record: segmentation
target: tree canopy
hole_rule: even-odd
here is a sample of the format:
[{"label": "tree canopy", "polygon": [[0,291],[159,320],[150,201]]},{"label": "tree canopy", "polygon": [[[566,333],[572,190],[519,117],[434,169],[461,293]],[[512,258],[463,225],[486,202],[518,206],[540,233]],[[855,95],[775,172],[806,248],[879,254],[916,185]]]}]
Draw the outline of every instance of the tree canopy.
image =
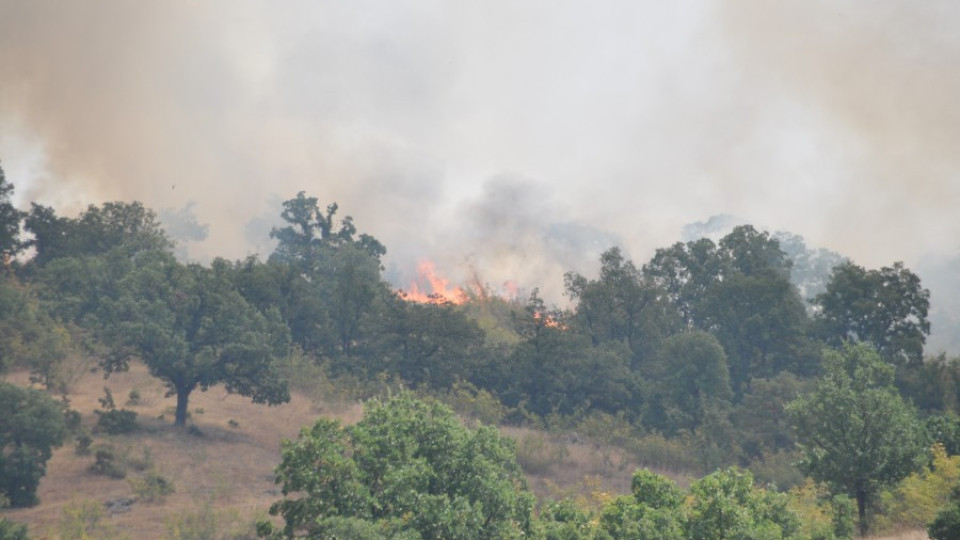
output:
[{"label": "tree canopy", "polygon": [[882,488],[901,480],[917,469],[926,455],[926,441],[913,408],[902,400],[893,385],[893,367],[883,362],[877,353],[866,344],[846,345],[842,351],[830,351],[825,354],[823,375],[812,392],[799,398],[790,405],[795,419],[798,441],[803,451],[802,470],[816,480],[828,483],[838,492],[845,493],[856,500],[862,535],[869,529],[868,506]]},{"label": "tree canopy", "polygon": [[849,262],[834,268],[825,292],[816,297],[817,317],[828,342],[837,347],[844,339],[870,343],[886,359],[895,363],[918,362],[922,359],[923,347],[930,328],[928,317],[930,291],[922,287],[919,277],[899,262],[890,267],[884,267],[878,270],[868,270]]},{"label": "tree canopy", "polygon": [[260,534],[274,538],[343,538],[337,531],[380,531],[380,537],[436,539],[508,539],[528,536],[532,529],[532,499],[510,444],[493,427],[464,428],[449,409],[435,402],[423,402],[405,393],[383,402],[367,402],[362,420],[353,426],[341,426],[337,421],[321,420],[302,430],[297,441],[284,442],[281,463],[276,470],[276,481],[282,485],[285,498],[271,506],[271,513],[282,516],[286,524],[281,530],[261,523]]},{"label": "tree canopy", "polygon": [[177,396],[175,425],[185,425],[189,395],[195,389],[205,390],[215,384],[225,384],[227,391],[251,397],[257,403],[277,404],[289,400],[286,383],[280,379],[272,360],[284,352],[287,342],[287,331],[276,309],[262,313],[246,302],[229,279],[226,262],[218,261],[210,268],[194,264],[180,265],[169,253],[151,252],[141,257],[136,268],[119,283],[120,293],[102,305],[100,317],[113,352],[102,360],[106,373],[127,369],[130,358],[135,355],[144,362],[152,375],[162,380],[171,394]]}]

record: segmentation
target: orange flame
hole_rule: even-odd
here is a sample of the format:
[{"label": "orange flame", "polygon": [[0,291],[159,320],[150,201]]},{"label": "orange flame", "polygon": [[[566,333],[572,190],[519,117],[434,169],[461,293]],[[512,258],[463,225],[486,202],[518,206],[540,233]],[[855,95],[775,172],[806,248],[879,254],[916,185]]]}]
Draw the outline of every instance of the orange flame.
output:
[{"label": "orange flame", "polygon": [[404,299],[421,303],[445,303],[462,304],[467,300],[468,296],[465,290],[461,287],[450,287],[450,281],[439,274],[436,270],[434,263],[428,260],[421,260],[417,269],[418,277],[410,283],[409,291],[402,290],[398,292]]},{"label": "orange flame", "polygon": [[538,321],[542,320],[544,327],[554,328],[562,330],[566,330],[566,325],[559,321],[554,317],[550,314],[537,311],[533,313],[533,318]]}]

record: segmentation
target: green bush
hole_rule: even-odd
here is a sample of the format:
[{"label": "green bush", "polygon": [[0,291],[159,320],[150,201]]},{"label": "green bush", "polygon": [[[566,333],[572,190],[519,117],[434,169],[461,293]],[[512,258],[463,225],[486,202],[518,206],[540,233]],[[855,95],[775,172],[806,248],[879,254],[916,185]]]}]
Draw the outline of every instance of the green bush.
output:
[{"label": "green bush", "polygon": [[0,518],[0,540],[29,540],[28,532],[26,526],[4,518]]},{"label": "green bush", "polygon": [[130,480],[131,487],[140,499],[146,502],[162,502],[166,496],[175,492],[174,483],[156,471],[150,471],[142,477]]},{"label": "green bush", "polygon": [[111,444],[97,448],[94,455],[95,460],[88,469],[91,474],[102,475],[117,479],[125,478],[127,474],[127,468],[126,457],[117,451]]},{"label": "green bush", "polygon": [[0,494],[14,507],[32,506],[39,502],[36,493],[40,480],[46,472],[46,464],[52,455],[52,448],[61,445],[65,434],[65,420],[61,405],[42,392],[6,383],[0,383],[0,468]]},{"label": "green bush", "polygon": [[124,409],[118,410],[94,411],[98,415],[97,430],[111,435],[128,434],[138,430],[137,416],[136,412]]},{"label": "green bush", "polygon": [[950,498],[950,504],[939,512],[932,522],[927,526],[927,532],[932,540],[955,540],[960,537],[960,487],[956,487],[953,491]]}]

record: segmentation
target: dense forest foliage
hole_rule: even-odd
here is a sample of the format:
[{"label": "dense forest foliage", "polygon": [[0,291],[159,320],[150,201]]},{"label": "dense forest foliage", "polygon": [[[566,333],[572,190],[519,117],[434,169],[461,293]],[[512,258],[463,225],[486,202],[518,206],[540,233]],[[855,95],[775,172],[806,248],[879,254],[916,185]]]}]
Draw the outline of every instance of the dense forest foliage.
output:
[{"label": "dense forest foliage", "polygon": [[[330,207],[301,192],[283,204],[283,224],[271,233],[278,246],[268,258],[182,263],[153,211],[134,201],[92,205],[73,218],[36,203],[24,212],[9,203],[13,186],[0,175],[0,369],[27,369],[40,392],[0,383],[1,487],[9,505],[31,505],[46,462],[68,428],[69,381],[76,376],[62,360],[76,351],[95,359],[107,376],[139,361],[177,397],[174,425],[185,426],[190,394],[218,385],[264,404],[283,404],[306,365],[342,380],[392,380],[424,396],[470,395],[475,407],[457,411],[492,424],[526,425],[623,446],[651,466],[677,467],[703,476],[686,490],[643,470],[633,476],[633,493],[590,510],[563,500],[537,505],[526,490],[510,446],[490,428],[462,428],[448,410],[410,397],[371,405],[363,422],[346,428],[323,420],[285,448],[278,474],[286,492],[304,495],[274,505],[288,525],[261,531],[279,537],[383,538],[502,538],[538,535],[547,538],[849,538],[855,520],[864,534],[877,514],[896,511],[902,483],[956,468],[960,444],[960,361],[924,355],[930,295],[913,272],[899,263],[871,270],[846,261],[831,269],[817,295],[805,299],[792,275],[793,262],[774,235],[741,225],[716,242],[705,238],[658,249],[650,260],[638,265],[615,246],[603,253],[597,277],[568,273],[564,282],[571,307],[550,306],[535,289],[526,300],[504,299],[480,290],[467,292],[459,305],[439,297],[416,303],[383,281],[381,260],[387,248]],[[643,453],[652,443],[666,449],[658,459]],[[948,528],[950,517],[951,506],[936,523]],[[303,468],[320,468],[323,481]]]}]

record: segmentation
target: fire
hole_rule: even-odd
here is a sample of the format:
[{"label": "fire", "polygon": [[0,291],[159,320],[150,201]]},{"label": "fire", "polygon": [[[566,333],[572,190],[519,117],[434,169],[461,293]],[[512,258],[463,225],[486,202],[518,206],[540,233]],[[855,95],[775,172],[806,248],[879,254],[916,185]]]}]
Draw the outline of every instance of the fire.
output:
[{"label": "fire", "polygon": [[554,328],[562,330],[566,330],[566,325],[550,314],[537,311],[533,313],[533,318],[538,321],[542,321],[544,327]]},{"label": "fire", "polygon": [[517,302],[523,292],[518,284],[512,280],[505,281],[499,290],[491,290],[490,286],[484,283],[474,268],[471,278],[467,284],[460,286],[452,286],[450,280],[439,273],[432,261],[425,259],[421,259],[417,266],[417,277],[411,280],[407,289],[398,290],[398,294],[405,300],[421,303],[444,303],[463,304],[471,299],[483,303],[493,298],[505,299],[509,302]]},{"label": "fire", "polygon": [[441,303],[448,302],[456,304],[463,304],[468,298],[467,292],[461,287],[451,287],[449,280],[438,273],[433,262],[426,260],[421,260],[417,269],[417,278],[410,283],[409,290],[398,292],[405,299],[421,303]]}]

